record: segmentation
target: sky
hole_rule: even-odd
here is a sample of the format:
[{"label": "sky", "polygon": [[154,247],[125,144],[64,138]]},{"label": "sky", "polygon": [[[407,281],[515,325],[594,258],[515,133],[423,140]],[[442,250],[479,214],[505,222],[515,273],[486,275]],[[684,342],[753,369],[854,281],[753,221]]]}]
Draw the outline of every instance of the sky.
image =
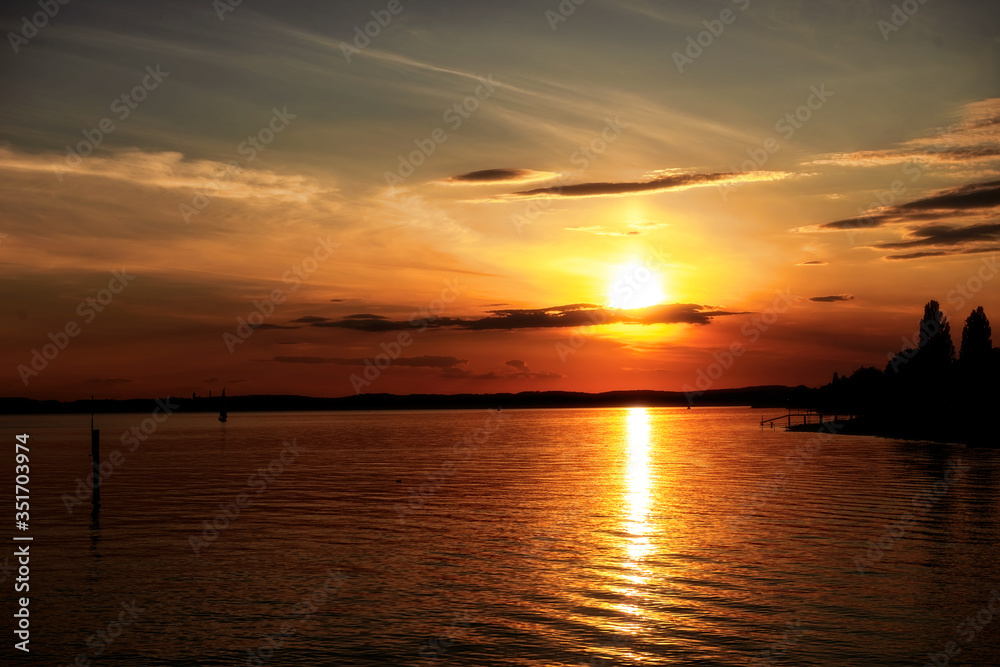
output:
[{"label": "sky", "polygon": [[267,0],[174,2],[13,1],[0,11],[0,281],[4,342],[0,350],[0,395],[64,399],[231,394],[471,393],[645,389],[685,391],[772,384],[817,386],[865,364],[881,367],[912,338],[927,300],[939,300],[959,343],[962,322],[977,305],[1000,319],[1000,216],[1000,7],[973,1],[745,0],[655,2],[640,0],[277,2]]}]

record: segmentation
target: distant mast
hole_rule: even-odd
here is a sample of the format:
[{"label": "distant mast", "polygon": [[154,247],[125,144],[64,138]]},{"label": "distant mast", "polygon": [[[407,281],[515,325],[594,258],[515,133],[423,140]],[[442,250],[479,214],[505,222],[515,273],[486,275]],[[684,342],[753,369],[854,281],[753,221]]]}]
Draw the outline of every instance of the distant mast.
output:
[{"label": "distant mast", "polygon": [[221,422],[226,422],[228,419],[228,414],[226,409],[225,400],[225,387],[222,393],[222,403],[218,419]]}]

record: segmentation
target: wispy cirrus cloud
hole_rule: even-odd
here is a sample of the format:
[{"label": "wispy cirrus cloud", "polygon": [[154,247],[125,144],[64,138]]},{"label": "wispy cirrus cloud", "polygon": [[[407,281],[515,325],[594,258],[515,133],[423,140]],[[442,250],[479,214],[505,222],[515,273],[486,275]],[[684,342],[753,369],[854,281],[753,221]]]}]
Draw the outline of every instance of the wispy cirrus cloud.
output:
[{"label": "wispy cirrus cloud", "polygon": [[653,230],[670,226],[669,223],[664,223],[647,220],[630,220],[622,228],[613,228],[608,226],[596,225],[572,227],[566,227],[566,231],[573,231],[590,233],[605,236],[638,236]]},{"label": "wispy cirrus cloud", "polygon": [[503,368],[494,371],[476,372],[468,369],[456,368],[444,369],[439,376],[446,379],[502,380],[538,380],[561,379],[564,375],[549,371],[532,371],[523,360],[515,359],[506,361]]},{"label": "wispy cirrus cloud", "polygon": [[319,195],[337,192],[303,175],[295,174],[281,174],[263,169],[235,168],[224,162],[202,159],[189,161],[182,153],[170,151],[154,152],[131,149],[108,151],[81,159],[74,165],[66,164],[65,155],[57,154],[48,155],[24,153],[0,146],[0,172],[9,172],[13,175],[50,175],[54,184],[70,179],[95,178],[149,188],[190,192],[202,192],[213,182],[218,186],[211,190],[211,197],[239,200],[269,200],[275,202],[305,202]]},{"label": "wispy cirrus cloud", "polygon": [[1000,160],[1000,98],[990,98],[967,104],[959,110],[959,121],[949,126],[937,129],[934,134],[907,141],[890,148],[828,154],[806,163],[812,165],[825,165],[859,167],[867,167],[914,162],[934,163],[945,166],[966,165],[977,165]]},{"label": "wispy cirrus cloud", "polygon": [[[392,361],[394,366],[438,370],[438,377],[451,380],[543,380],[564,378],[562,374],[549,371],[534,371],[522,360],[517,359],[506,361],[501,369],[479,372],[465,367],[470,361],[452,356],[423,355],[411,357],[400,357]],[[369,358],[349,357],[293,356],[274,356],[271,361],[278,363],[302,365],[329,365],[362,367],[371,362]]]},{"label": "wispy cirrus cloud", "polygon": [[647,195],[707,186],[783,180],[797,176],[789,172],[773,171],[698,173],[684,173],[677,170],[663,170],[654,172],[644,179],[633,181],[607,182],[592,182],[549,186],[499,195],[479,201],[505,201],[531,199],[571,198],[594,197],[620,197],[636,195]]},{"label": "wispy cirrus cloud", "polygon": [[[444,369],[451,368],[467,363],[467,360],[451,356],[422,355],[413,357],[399,357],[392,361],[394,365],[411,367]],[[361,358],[328,357],[312,356],[275,356],[272,360],[279,363],[313,365],[330,364],[344,366],[364,366],[366,361],[371,359]]]}]

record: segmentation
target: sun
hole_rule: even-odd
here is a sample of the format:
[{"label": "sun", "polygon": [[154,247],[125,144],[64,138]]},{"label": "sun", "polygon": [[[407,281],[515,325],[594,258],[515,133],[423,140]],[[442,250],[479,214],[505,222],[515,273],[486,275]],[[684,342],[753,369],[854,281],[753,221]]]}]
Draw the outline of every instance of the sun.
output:
[{"label": "sun", "polygon": [[617,309],[632,309],[643,308],[660,304],[665,302],[667,298],[662,288],[663,279],[660,275],[639,261],[632,261],[627,264],[616,267],[608,292],[608,306]]}]

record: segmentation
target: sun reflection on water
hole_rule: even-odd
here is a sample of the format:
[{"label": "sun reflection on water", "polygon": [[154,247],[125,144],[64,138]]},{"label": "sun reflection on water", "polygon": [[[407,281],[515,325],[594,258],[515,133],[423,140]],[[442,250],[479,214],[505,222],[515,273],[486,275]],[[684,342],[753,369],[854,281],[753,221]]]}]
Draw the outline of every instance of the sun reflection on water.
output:
[{"label": "sun reflection on water", "polygon": [[626,485],[627,516],[625,530],[629,535],[626,550],[629,561],[628,566],[638,570],[631,578],[637,584],[643,580],[640,562],[650,552],[648,515],[649,511],[650,489],[649,451],[650,445],[650,416],[646,408],[630,408],[627,417],[627,445],[628,461]]},{"label": "sun reflection on water", "polygon": [[627,427],[628,465],[626,483],[626,499],[628,515],[625,529],[631,536],[627,547],[629,559],[633,561],[641,560],[649,551],[649,538],[645,536],[649,531],[647,520],[649,513],[649,439],[650,435],[649,412],[644,408],[629,408]]}]

